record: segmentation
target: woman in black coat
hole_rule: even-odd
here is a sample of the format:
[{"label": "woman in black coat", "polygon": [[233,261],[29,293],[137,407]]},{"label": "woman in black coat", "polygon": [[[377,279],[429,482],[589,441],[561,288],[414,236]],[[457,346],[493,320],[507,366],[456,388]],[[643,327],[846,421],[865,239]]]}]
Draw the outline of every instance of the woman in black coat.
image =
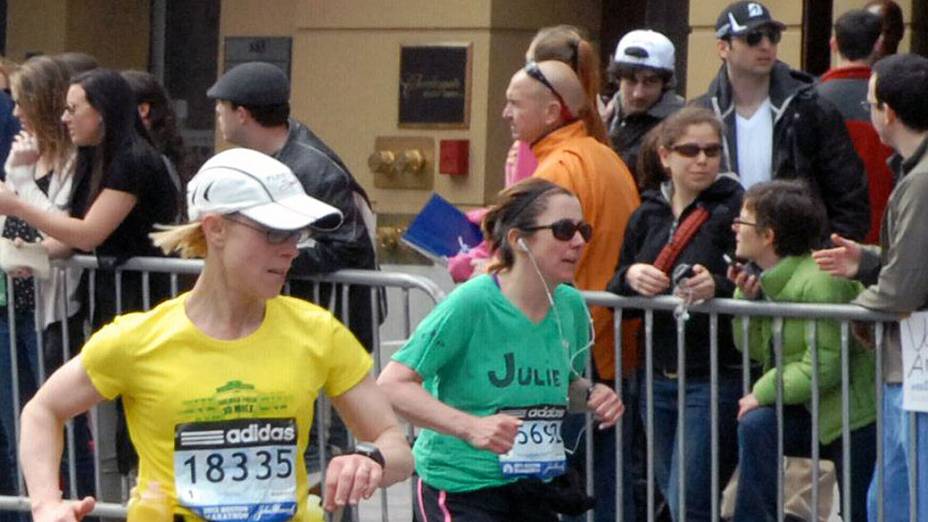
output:
[{"label": "woman in black coat", "polygon": [[[731,225],[740,208],[743,190],[737,179],[719,172],[721,149],[721,126],[710,110],[685,108],[666,119],[646,141],[640,165],[646,166],[650,154],[651,164],[660,167],[650,169],[651,186],[642,195],[642,204],[633,214],[627,227],[618,269],[608,289],[621,295],[650,296],[674,293],[691,301],[731,296],[735,287],[726,277],[725,253],[733,251],[734,241]],[[685,458],[686,520],[710,520],[711,493],[709,317],[703,314],[692,314],[685,324],[685,452],[680,455],[678,444],[678,354],[676,322],[671,312],[656,312],[654,316],[653,355],[655,478],[669,504],[674,520],[680,519],[679,462]],[[737,458],[737,409],[740,396],[740,356],[733,346],[729,320],[718,321],[719,375],[719,484],[723,488],[734,468]],[[642,379],[641,397],[646,398],[647,381]]]}]

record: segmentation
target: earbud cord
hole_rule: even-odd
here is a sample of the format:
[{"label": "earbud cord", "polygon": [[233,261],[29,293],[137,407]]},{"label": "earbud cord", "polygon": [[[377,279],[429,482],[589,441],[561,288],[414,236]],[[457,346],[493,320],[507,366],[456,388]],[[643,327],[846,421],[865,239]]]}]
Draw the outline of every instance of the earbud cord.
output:
[{"label": "earbud cord", "polygon": [[[562,346],[569,356],[569,342],[564,335],[561,318],[558,309],[555,305],[552,294],[545,279],[542,274],[534,256],[528,247],[520,239],[521,245],[528,256],[535,271],[541,282],[550,305],[554,312],[555,320]],[[586,346],[585,346],[568,358],[568,370],[577,378],[584,377],[574,369],[573,364],[576,358],[586,352],[595,342],[595,330],[592,319],[587,310],[587,317],[590,329],[590,339]]]},{"label": "earbud cord", "polygon": [[[529,257],[531,263],[543,286],[550,305],[554,312],[557,327],[562,346],[565,350],[565,354],[569,355],[569,343],[564,336],[561,320],[558,309],[555,305],[552,294],[545,279],[542,274],[536,260],[527,245],[520,238],[520,244]],[[595,330],[592,317],[586,307],[589,327],[590,339],[588,343],[574,354],[568,357],[568,371],[577,378],[584,377],[574,370],[573,363],[578,356],[583,354],[593,346],[595,342]],[[572,447],[565,447],[565,452],[572,456],[577,450],[586,428],[586,422],[576,438]]]}]

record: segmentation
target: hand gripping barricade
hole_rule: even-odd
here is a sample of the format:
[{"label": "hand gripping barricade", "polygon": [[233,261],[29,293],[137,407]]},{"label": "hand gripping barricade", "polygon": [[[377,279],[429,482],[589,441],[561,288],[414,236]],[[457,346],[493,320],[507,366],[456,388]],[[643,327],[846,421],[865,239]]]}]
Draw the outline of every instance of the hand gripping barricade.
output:
[{"label": "hand gripping barricade", "polygon": [[[428,278],[403,273],[362,270],[342,270],[337,272],[299,278],[313,283],[313,301],[330,310],[341,309],[340,320],[347,324],[351,310],[348,304],[350,288],[364,286],[385,291],[388,304],[393,313],[383,330],[397,339],[381,340],[379,320],[372,327],[374,371],[378,374],[381,368],[381,346],[397,346],[409,337],[414,324],[444,297],[444,292]],[[115,307],[117,314],[123,311],[124,276],[131,275],[141,281],[141,301],[143,310],[154,305],[150,286],[152,275],[168,274],[171,296],[175,296],[185,287],[185,278],[200,273],[203,261],[166,258],[140,258],[132,258],[115,269]],[[95,489],[98,501],[92,515],[125,519],[129,495],[129,477],[120,477],[114,489],[101,474],[100,451],[93,451]],[[0,376],[0,383],[9,382],[12,391],[13,433],[19,434],[19,415],[21,407],[20,384],[16,329],[13,310],[14,297],[12,281],[8,278],[8,295],[10,326],[9,341],[0,347],[9,360],[11,373]],[[89,277],[86,287],[89,305],[93,309],[94,281],[98,271],[113,270],[93,256],[76,256],[68,260],[55,263],[53,270],[84,269]],[[310,475],[311,483],[325,483],[325,471],[329,404],[327,397],[321,396],[316,403],[320,472]],[[6,512],[30,512],[30,504],[18,465],[10,470],[16,495],[0,491],[0,517]],[[62,473],[68,486],[62,494],[67,498],[78,498],[74,425],[69,421],[66,433],[66,451],[63,460],[69,464]],[[95,442],[114,434],[100,432],[99,416],[95,407],[90,416],[92,437]],[[36,371],[39,384],[47,378],[42,363],[42,328],[37,328],[38,366]],[[370,292],[372,316],[382,318],[385,313],[380,292]],[[75,346],[68,346],[69,321],[61,321],[65,361],[75,352]],[[383,521],[389,520],[386,490],[382,490],[380,515]],[[62,298],[63,317],[70,317],[72,312]],[[11,443],[14,450],[19,446],[17,440]],[[357,511],[350,514],[357,519]]]}]

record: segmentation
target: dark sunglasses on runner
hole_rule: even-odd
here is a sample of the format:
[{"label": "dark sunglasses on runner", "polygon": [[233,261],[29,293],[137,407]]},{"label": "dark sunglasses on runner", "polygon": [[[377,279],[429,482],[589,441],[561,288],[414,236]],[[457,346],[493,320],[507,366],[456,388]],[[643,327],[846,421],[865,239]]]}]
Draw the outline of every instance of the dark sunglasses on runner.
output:
[{"label": "dark sunglasses on runner", "polygon": [[687,158],[694,158],[698,156],[700,152],[703,152],[707,158],[715,158],[719,156],[721,151],[721,144],[711,144],[704,147],[694,143],[686,143],[672,146],[671,150]]},{"label": "dark sunglasses on runner", "polygon": [[571,112],[563,98],[545,76],[536,62],[530,60],[523,69],[527,75],[541,83],[552,93],[560,104],[561,108],[561,117],[566,121],[572,121],[576,119]]},{"label": "dark sunglasses on runner", "polygon": [[223,216],[228,220],[244,226],[251,229],[265,234],[266,241],[270,244],[277,245],[296,240],[297,245],[303,243],[310,238],[310,233],[309,229],[287,230],[274,229],[251,223],[245,220],[234,219],[229,216]]},{"label": "dark sunglasses on runner", "polygon": [[782,34],[781,30],[775,27],[771,27],[760,27],[738,36],[738,37],[743,39],[749,46],[753,47],[759,44],[764,36],[766,36],[772,44],[777,44],[780,42]]},{"label": "dark sunglasses on runner", "polygon": [[550,229],[554,237],[561,241],[570,241],[578,231],[586,243],[591,239],[593,231],[592,226],[584,222],[575,222],[569,219],[562,219],[548,225],[540,225],[524,228],[525,231],[534,231],[544,229]]}]

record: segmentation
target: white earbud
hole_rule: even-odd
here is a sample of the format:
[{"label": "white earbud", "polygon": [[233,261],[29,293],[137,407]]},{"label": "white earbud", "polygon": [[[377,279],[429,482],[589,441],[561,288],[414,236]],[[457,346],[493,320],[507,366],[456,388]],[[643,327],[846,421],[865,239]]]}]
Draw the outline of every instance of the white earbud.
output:
[{"label": "white earbud", "polygon": [[519,237],[517,240],[517,243],[522,251],[529,253],[530,252],[528,247],[525,242],[523,238]]}]

